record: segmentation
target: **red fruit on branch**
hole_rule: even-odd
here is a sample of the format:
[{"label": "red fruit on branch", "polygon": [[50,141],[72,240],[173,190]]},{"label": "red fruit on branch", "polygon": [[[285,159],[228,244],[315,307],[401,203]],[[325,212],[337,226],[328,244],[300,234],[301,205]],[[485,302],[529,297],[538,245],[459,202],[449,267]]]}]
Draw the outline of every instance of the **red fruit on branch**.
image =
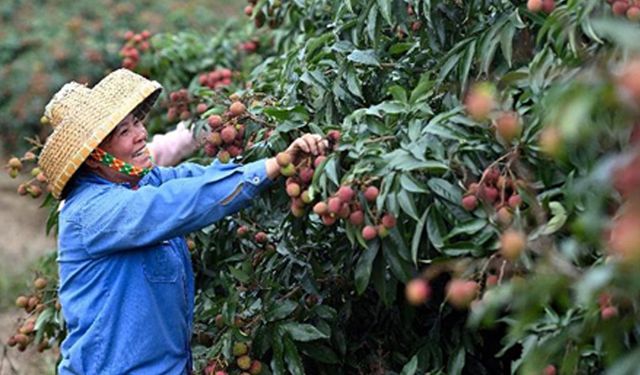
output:
[{"label": "red fruit on branch", "polygon": [[602,308],[601,309],[601,318],[604,320],[608,320],[614,318],[618,316],[618,309],[614,306],[606,306]]},{"label": "red fruit on branch", "polygon": [[266,233],[261,231],[254,235],[254,238],[257,243],[263,243],[267,242],[268,238]]},{"label": "red fruit on branch", "polygon": [[322,155],[320,155],[316,157],[314,161],[314,167],[317,168],[318,168],[320,164],[321,164],[326,160],[326,156]]},{"label": "red fruit on branch", "polygon": [[207,111],[208,107],[207,104],[203,103],[199,103],[197,106],[196,111],[197,113],[201,114]]},{"label": "red fruit on branch", "polygon": [[612,12],[616,15],[624,15],[627,11],[629,9],[629,5],[627,1],[619,0],[620,1],[615,1],[612,6]]},{"label": "red fruit on branch", "polygon": [[306,184],[311,183],[312,180],[314,175],[314,169],[307,167],[302,167],[298,172],[301,182]]},{"label": "red fruit on branch", "polygon": [[463,208],[467,211],[474,211],[477,207],[478,202],[476,196],[472,195],[467,195],[462,198],[462,204]]},{"label": "red fruit on branch", "polygon": [[548,14],[552,13],[555,8],[555,0],[543,0],[542,9],[542,11]]},{"label": "red fruit on branch", "polygon": [[455,307],[461,309],[467,308],[476,297],[479,290],[479,285],[474,281],[459,279],[452,279],[448,284],[446,288],[447,290],[447,300]]},{"label": "red fruit on branch", "polygon": [[508,204],[511,208],[515,209],[519,207],[522,203],[522,201],[521,197],[517,194],[514,194],[510,196],[508,200]]},{"label": "red fruit on branch", "polygon": [[495,102],[494,95],[495,89],[492,84],[486,83],[481,83],[473,86],[465,99],[465,107],[471,118],[477,121],[482,121],[487,120],[488,116],[495,106]]},{"label": "red fruit on branch", "polygon": [[232,126],[225,126],[221,132],[220,133],[222,139],[224,143],[230,144],[231,143],[235,140],[237,133],[236,129]]},{"label": "red fruit on branch", "polygon": [[229,108],[230,111],[233,116],[237,116],[242,115],[246,110],[246,106],[241,102],[237,101],[233,103],[232,103],[230,107]]},{"label": "red fruit on branch", "polygon": [[489,287],[497,285],[499,280],[497,275],[495,275],[491,274],[486,277],[486,281],[485,282],[487,287]]},{"label": "red fruit on branch", "polygon": [[557,371],[556,372],[556,368],[553,364],[549,364],[544,368],[543,373],[545,375],[556,375]]},{"label": "red fruit on branch", "polygon": [[636,6],[632,6],[627,10],[626,15],[627,19],[628,19],[635,22],[639,20],[640,20],[640,7]]},{"label": "red fruit on branch", "polygon": [[368,241],[373,239],[376,238],[377,234],[378,234],[376,229],[374,226],[366,225],[362,230],[362,235],[364,239]]},{"label": "red fruit on branch", "polygon": [[340,209],[337,214],[337,216],[343,219],[348,219],[351,213],[351,211],[348,203],[343,203]]},{"label": "red fruit on branch", "polygon": [[350,223],[354,225],[355,226],[361,226],[364,222],[364,212],[361,210],[355,210],[350,214],[349,219]]},{"label": "red fruit on branch", "polygon": [[33,283],[34,287],[39,290],[43,289],[47,286],[48,282],[45,278],[40,277],[33,281]]},{"label": "red fruit on branch", "polygon": [[248,234],[248,228],[245,226],[240,226],[237,230],[236,234],[237,234],[238,237],[243,238]]},{"label": "red fruit on branch", "polygon": [[319,215],[323,215],[327,213],[328,213],[328,207],[327,203],[323,202],[319,202],[315,204],[313,208],[314,213],[318,214]]},{"label": "red fruit on branch", "polygon": [[292,158],[290,154],[285,152],[281,152],[276,155],[276,160],[279,166],[284,167],[289,166],[292,162]]},{"label": "red fruit on branch", "polygon": [[25,308],[28,306],[29,298],[25,296],[19,296],[16,300],[16,306],[20,308]]},{"label": "red fruit on branch", "polygon": [[22,162],[16,157],[11,157],[8,163],[9,168],[15,169],[19,171],[22,169]]},{"label": "red fruit on branch", "polygon": [[431,289],[429,285],[426,280],[419,278],[411,280],[406,286],[405,289],[405,296],[410,305],[421,305],[427,301],[431,294]]},{"label": "red fruit on branch", "polygon": [[374,186],[370,186],[366,188],[364,192],[364,196],[367,201],[372,202],[376,200],[379,194],[379,191],[377,187]]},{"label": "red fruit on branch", "polygon": [[350,202],[353,198],[355,195],[355,191],[354,193],[353,189],[349,186],[344,185],[339,188],[337,192],[337,196],[339,197],[342,202]]},{"label": "red fruit on branch", "polygon": [[628,62],[623,66],[617,79],[617,84],[621,92],[625,99],[635,106],[640,105],[640,59],[635,59]]},{"label": "red fruit on branch", "polygon": [[291,183],[286,186],[286,191],[288,196],[289,195],[291,197],[297,197],[299,196],[301,192],[300,185],[296,183]]},{"label": "red fruit on branch", "polygon": [[337,219],[335,215],[333,214],[328,213],[321,216],[323,223],[328,226],[333,225],[336,221]]},{"label": "red fruit on branch", "polygon": [[527,7],[529,11],[536,13],[542,10],[543,0],[528,0],[527,3]]},{"label": "red fruit on branch", "polygon": [[510,209],[505,206],[502,206],[497,212],[496,217],[497,215],[497,221],[500,225],[505,226],[506,226],[510,225],[513,219],[513,215],[510,210]]},{"label": "red fruit on branch", "polygon": [[396,218],[392,214],[388,213],[382,216],[381,222],[384,227],[388,229],[394,228],[396,225]]},{"label": "red fruit on branch", "polygon": [[330,197],[328,201],[328,212],[331,213],[337,214],[340,210],[342,206],[342,201],[337,197]]},{"label": "red fruit on branch", "polygon": [[502,112],[499,116],[496,121],[496,130],[499,136],[503,139],[508,143],[511,143],[512,140],[520,135],[522,129],[519,117],[517,113],[512,111],[507,112]]},{"label": "red fruit on branch", "polygon": [[341,133],[337,130],[332,130],[327,133],[327,138],[331,141],[335,143],[337,143],[339,140],[341,136]]},{"label": "red fruit on branch", "polygon": [[253,360],[249,369],[249,373],[252,375],[259,375],[262,371],[262,364],[261,362],[257,360]]},{"label": "red fruit on branch", "polygon": [[640,261],[640,231],[637,229],[640,228],[640,213],[632,211],[630,211],[618,217],[614,222],[610,231],[609,241],[608,242],[610,251],[614,254],[620,257],[623,261],[634,263]]},{"label": "red fruit on branch", "polygon": [[237,360],[236,363],[239,368],[243,370],[249,370],[251,366],[252,361],[250,357],[247,355],[242,355],[244,356],[240,356]]},{"label": "red fruit on branch", "polygon": [[500,251],[503,257],[509,260],[513,261],[519,258],[525,248],[526,244],[526,239],[525,234],[521,232],[513,229],[505,230],[500,239],[500,243],[501,247]]}]

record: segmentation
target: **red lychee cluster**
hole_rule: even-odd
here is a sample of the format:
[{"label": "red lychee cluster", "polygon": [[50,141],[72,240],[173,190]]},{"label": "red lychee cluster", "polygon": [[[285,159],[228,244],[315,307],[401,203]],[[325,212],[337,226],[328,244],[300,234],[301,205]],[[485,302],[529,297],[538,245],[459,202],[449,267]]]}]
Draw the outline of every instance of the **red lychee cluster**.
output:
[{"label": "red lychee cluster", "polygon": [[200,85],[208,87],[212,89],[216,89],[220,87],[229,86],[232,82],[232,77],[233,73],[230,69],[226,68],[221,68],[200,74],[198,80]]},{"label": "red lychee cluster", "polygon": [[191,112],[189,108],[189,104],[191,103],[191,99],[189,93],[187,89],[183,88],[176,91],[171,92],[169,95],[169,100],[167,116],[167,121],[174,121],[178,118],[181,120],[188,120],[191,116]]},{"label": "red lychee cluster", "polygon": [[151,33],[146,30],[138,34],[135,33],[129,29],[124,35],[125,44],[121,49],[119,53],[123,59],[122,63],[122,67],[132,70],[135,69],[139,61],[141,52],[146,52],[150,47],[149,38],[151,37]]},{"label": "red lychee cluster", "polygon": [[471,183],[466,193],[463,197],[461,203],[464,209],[468,211],[472,211],[476,209],[480,200],[487,205],[492,205],[496,213],[496,221],[503,226],[508,226],[513,221],[513,210],[521,206],[522,200],[517,191],[518,184],[523,186],[524,182],[520,180],[515,180],[501,173],[498,168],[489,168],[485,170],[481,179],[478,183]]},{"label": "red lychee cluster", "polygon": [[[365,210],[361,204],[361,200],[357,199],[356,192],[350,185],[342,185],[336,192],[325,201],[317,202],[313,208],[314,213],[318,214],[325,225],[332,225],[340,218],[346,220],[355,227],[361,230],[361,234],[364,240],[369,241],[377,237],[384,238],[389,234],[389,230],[396,226],[396,217],[390,213],[384,213],[381,217],[372,219],[371,222],[365,225],[366,218]],[[361,192],[365,202],[372,204],[375,202],[379,194],[378,187],[371,185],[366,185],[361,187]]]},{"label": "red lychee cluster", "polygon": [[261,28],[264,24],[268,15],[269,19],[269,27],[273,29],[279,26],[280,22],[277,14],[282,4],[282,0],[273,0],[268,2],[254,15],[255,6],[258,0],[248,0],[249,5],[244,8],[244,13],[249,17],[253,17],[255,28]]},{"label": "red lychee cluster", "polygon": [[545,13],[550,14],[555,8],[555,0],[527,0],[527,6],[528,10],[534,13],[540,12],[541,11]]},{"label": "red lychee cluster", "polygon": [[[287,194],[291,199],[290,209],[293,217],[304,217],[306,205],[312,203],[313,199],[309,190],[315,171],[326,159],[326,155],[313,156],[309,154],[305,155],[295,164],[290,154],[282,152],[276,156],[276,160],[280,168],[280,173],[287,178],[285,183],[285,187]],[[340,131],[333,130],[327,133],[327,138],[329,142],[330,149],[335,149],[340,137]],[[333,222],[325,221],[327,225],[333,224]]]},{"label": "red lychee cluster", "polygon": [[298,165],[294,165],[291,155],[285,152],[281,152],[276,156],[276,160],[280,168],[280,173],[287,178],[285,184],[286,193],[291,199],[290,209],[293,217],[302,217],[305,213],[305,207],[313,201],[313,197],[310,194],[309,188],[311,184],[316,168],[327,158],[323,155],[319,155],[315,157],[309,155],[301,159]]},{"label": "red lychee cluster", "polygon": [[[22,196],[29,195],[33,198],[37,198],[41,196],[44,189],[48,189],[48,182],[46,177],[39,167],[35,167],[31,169],[31,179],[23,183],[18,186],[17,193]],[[14,157],[10,158],[10,159],[5,167],[7,170],[11,178],[16,178],[23,169],[25,162],[35,162],[37,157],[32,151],[27,151],[22,158]]]},{"label": "red lychee cluster", "polygon": [[228,375],[228,370],[237,371],[232,367],[236,367],[241,371],[240,375],[258,375],[262,373],[262,363],[258,360],[252,359],[249,355],[249,346],[243,342],[235,342],[232,348],[232,353],[236,359],[235,366],[232,365],[228,367],[224,366],[222,362],[217,360],[211,360],[203,370],[203,375]]},{"label": "red lychee cluster", "polygon": [[[36,322],[40,313],[48,307],[43,303],[44,297],[43,293],[48,284],[48,280],[43,277],[38,277],[33,281],[34,293],[30,295],[21,295],[16,300],[16,306],[25,310],[28,314],[27,318],[21,319],[20,324],[15,333],[8,338],[7,345],[11,347],[17,346],[18,351],[24,351],[36,338]],[[43,335],[37,346],[37,350],[41,352],[49,348],[49,339]],[[55,308],[60,311],[60,305],[56,301]]]},{"label": "red lychee cluster", "polygon": [[631,21],[640,21],[640,3],[636,0],[607,0],[607,3],[611,4],[612,10],[613,13],[618,16],[626,16],[627,19]]},{"label": "red lychee cluster", "polygon": [[230,105],[228,110],[222,116],[218,115],[212,115],[208,117],[207,121],[211,131],[204,146],[205,154],[211,157],[216,156],[221,163],[226,163],[233,157],[239,156],[244,150],[243,144],[245,133],[245,125],[241,124],[239,121],[246,112],[246,106],[240,101],[235,101]]}]

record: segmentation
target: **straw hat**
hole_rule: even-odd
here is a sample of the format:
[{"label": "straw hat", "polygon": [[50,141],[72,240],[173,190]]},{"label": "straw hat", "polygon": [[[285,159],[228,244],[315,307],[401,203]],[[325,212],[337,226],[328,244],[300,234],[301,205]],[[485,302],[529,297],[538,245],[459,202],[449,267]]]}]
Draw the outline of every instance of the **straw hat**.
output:
[{"label": "straw hat", "polygon": [[146,115],[155,102],[162,88],[158,82],[149,80],[126,69],[119,69],[109,74],[91,89],[74,82],[68,83],[57,92],[46,106],[44,115],[53,127],[53,132],[48,138],[39,157],[39,165],[48,179],[52,194],[59,199],[64,188],[74,174],[91,153],[128,114],[132,112],[140,117]]}]

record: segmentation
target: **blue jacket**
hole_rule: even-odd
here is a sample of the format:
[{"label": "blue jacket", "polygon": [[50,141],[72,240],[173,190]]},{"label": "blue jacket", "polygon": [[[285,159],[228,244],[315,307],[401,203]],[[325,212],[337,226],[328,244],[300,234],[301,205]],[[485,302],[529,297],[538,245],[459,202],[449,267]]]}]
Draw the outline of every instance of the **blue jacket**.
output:
[{"label": "blue jacket", "polygon": [[183,237],[245,207],[270,181],[266,173],[265,160],[243,165],[214,163],[207,167],[189,163],[173,168],[156,167],[140,181],[138,189],[134,190],[127,184],[117,184],[90,173],[79,172],[59,216],[58,259],[60,279],[59,295],[68,333],[61,346],[60,374],[190,374],[190,343],[193,315],[194,289],[190,255]]}]

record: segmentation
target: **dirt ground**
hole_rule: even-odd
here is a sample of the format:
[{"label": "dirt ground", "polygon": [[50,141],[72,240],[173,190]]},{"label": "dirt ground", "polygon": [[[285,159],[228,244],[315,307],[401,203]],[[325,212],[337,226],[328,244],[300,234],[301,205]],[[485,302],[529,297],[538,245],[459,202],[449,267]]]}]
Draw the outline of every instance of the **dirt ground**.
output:
[{"label": "dirt ground", "polygon": [[[45,209],[38,208],[42,199],[35,200],[27,197],[20,197],[15,193],[20,179],[14,180],[9,178],[4,168],[0,172],[0,239],[0,296],[0,375],[10,375],[55,374],[55,359],[53,354],[39,354],[33,348],[21,353],[14,348],[7,348],[6,343],[7,338],[15,332],[17,319],[21,316],[21,311],[13,307],[12,302],[23,284],[19,283],[15,286],[16,280],[29,280],[30,268],[35,260],[42,255],[55,250],[55,238],[45,236],[45,224],[46,214]],[[6,160],[0,159],[0,166],[5,166]]]}]

